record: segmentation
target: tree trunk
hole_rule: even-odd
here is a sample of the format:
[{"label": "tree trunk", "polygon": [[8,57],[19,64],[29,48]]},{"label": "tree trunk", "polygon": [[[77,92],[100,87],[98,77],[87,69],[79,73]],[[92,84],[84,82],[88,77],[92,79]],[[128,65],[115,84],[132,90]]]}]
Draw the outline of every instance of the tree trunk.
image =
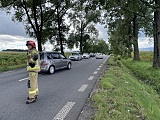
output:
[{"label": "tree trunk", "polygon": [[132,35],[131,22],[129,22],[128,31],[128,37],[129,35],[127,44],[128,50],[128,57],[131,58],[133,56],[131,55],[132,49],[132,43],[131,45],[132,38],[131,33]]},{"label": "tree trunk", "polygon": [[38,51],[42,51],[42,49],[41,40],[39,40],[41,39],[37,40],[38,44]]},{"label": "tree trunk", "polygon": [[156,7],[157,6],[158,6],[155,12],[154,13],[154,34],[153,32],[154,36],[154,49],[153,64],[153,68],[160,68],[160,1],[159,0],[155,0]]},{"label": "tree trunk", "polygon": [[133,22],[133,32],[134,46],[134,56],[133,60],[140,60],[139,54],[138,41],[138,26],[137,15],[134,15]]},{"label": "tree trunk", "polygon": [[81,21],[81,25],[80,36],[80,51],[83,55],[83,32],[82,27],[82,23]]},{"label": "tree trunk", "polygon": [[38,46],[38,51],[42,51],[41,38],[42,40],[41,33],[42,32],[37,32],[36,35]]},{"label": "tree trunk", "polygon": [[[43,26],[39,26],[37,18],[37,13],[36,15],[37,10],[36,5],[36,1],[33,1],[33,7],[32,8],[34,16],[35,28],[34,25],[32,25],[32,27],[36,35],[38,46],[38,51],[42,51],[42,47],[41,43],[42,39],[42,29],[39,28]],[[30,21],[31,24],[33,24],[32,22]],[[27,9],[26,12],[28,12]],[[41,12],[42,12],[42,11],[41,10]],[[42,16],[41,15],[41,17],[42,17]],[[41,22],[42,22],[42,21],[41,20]]]},{"label": "tree trunk", "polygon": [[60,15],[59,16],[58,6],[57,8],[57,19],[58,25],[58,29],[59,35],[58,33],[60,44],[60,49],[62,54],[64,55],[63,47],[63,43],[61,31],[61,18],[59,17]]},{"label": "tree trunk", "polygon": [[59,35],[60,47],[61,52],[64,56],[63,46],[63,42],[61,32],[59,19],[58,22],[58,27]]}]

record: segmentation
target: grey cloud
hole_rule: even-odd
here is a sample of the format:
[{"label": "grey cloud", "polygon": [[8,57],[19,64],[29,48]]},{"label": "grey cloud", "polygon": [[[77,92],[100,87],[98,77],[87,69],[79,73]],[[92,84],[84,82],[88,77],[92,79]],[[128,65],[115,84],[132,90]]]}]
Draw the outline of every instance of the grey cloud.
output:
[{"label": "grey cloud", "polygon": [[5,43],[11,42],[15,42],[15,40],[7,38],[2,38],[4,39],[0,39],[0,43],[2,41],[3,42],[7,42]]},{"label": "grey cloud", "polygon": [[3,34],[14,35],[27,37],[27,35],[26,35],[24,27],[22,23],[17,23],[19,22],[16,23],[12,21],[12,15],[9,15],[5,13],[5,12],[0,10],[0,34]]}]

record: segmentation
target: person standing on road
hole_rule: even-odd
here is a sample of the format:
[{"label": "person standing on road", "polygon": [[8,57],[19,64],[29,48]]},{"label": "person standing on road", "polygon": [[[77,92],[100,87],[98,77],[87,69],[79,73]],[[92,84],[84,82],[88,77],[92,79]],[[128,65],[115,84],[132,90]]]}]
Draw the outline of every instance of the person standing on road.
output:
[{"label": "person standing on road", "polygon": [[39,53],[36,49],[36,45],[34,41],[30,40],[31,41],[27,41],[26,46],[28,47],[27,60],[27,70],[29,73],[28,88],[28,90],[29,94],[27,99],[26,104],[29,104],[35,102],[37,98],[38,94],[38,73],[40,70],[39,59],[40,61],[39,57]]}]

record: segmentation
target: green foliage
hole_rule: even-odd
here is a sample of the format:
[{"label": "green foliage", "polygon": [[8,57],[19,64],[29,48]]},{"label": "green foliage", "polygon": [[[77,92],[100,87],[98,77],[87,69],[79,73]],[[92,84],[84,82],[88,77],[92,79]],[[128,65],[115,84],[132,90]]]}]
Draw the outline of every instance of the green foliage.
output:
[{"label": "green foliage", "polygon": [[114,61],[121,60],[121,55],[113,55],[113,59]]},{"label": "green foliage", "polygon": [[107,43],[103,40],[99,40],[98,43],[97,48],[97,52],[105,54],[108,54],[109,50],[109,48],[108,44],[105,44]]},{"label": "green foliage", "polygon": [[[124,56],[122,57],[130,56],[130,54],[132,51],[132,44],[134,44],[135,50],[134,54],[135,52],[136,59],[139,59],[138,48],[137,44],[136,43],[138,40],[138,33],[139,31],[143,31],[147,35],[153,35],[153,10],[154,2],[149,1],[137,0],[132,1],[130,0],[119,1],[115,0],[106,0],[108,1],[103,1],[99,3],[104,3],[102,7],[102,8],[106,10],[106,12],[104,15],[104,22],[105,20],[108,22],[106,22],[108,29],[108,33],[110,36],[109,42],[111,46],[111,50],[113,54]],[[134,24],[134,23],[138,23],[139,24]]]},{"label": "green foliage", "polygon": [[97,41],[96,41],[93,39],[86,39],[85,43],[83,44],[85,44],[83,50],[84,52],[89,53],[99,53],[108,54],[109,52],[109,46],[105,41],[101,39],[97,39]]},{"label": "green foliage", "polygon": [[[71,39],[71,43],[75,42],[74,43],[74,45],[76,44],[77,46],[77,41],[78,41],[80,48],[81,53],[83,53],[83,48],[85,44],[84,44],[86,40],[85,36],[88,34],[89,35],[91,34],[97,36],[98,34],[98,32],[95,27],[95,23],[99,22],[100,20],[100,18],[101,14],[99,10],[93,10],[89,7],[90,5],[90,1],[88,0],[79,0],[81,1],[77,1],[75,5],[72,9],[73,12],[69,14],[70,22],[71,20],[74,29],[73,34],[74,32],[75,36],[78,36],[78,40],[77,38],[76,41],[72,41]],[[70,40],[69,38],[68,40]]]},{"label": "green foliage", "polygon": [[80,38],[79,34],[77,34],[71,33],[68,38],[67,41],[68,48],[73,49],[75,45],[77,48],[79,45]]},{"label": "green foliage", "polygon": [[[42,52],[42,48],[41,44],[44,44],[48,39],[52,44],[56,40],[61,43],[65,41],[65,35],[68,31],[69,30],[69,26],[63,21],[65,21],[64,17],[67,13],[67,10],[71,8],[73,5],[71,0],[60,1],[50,0],[51,1],[45,0],[15,0],[17,1],[10,0],[6,1],[4,0],[0,0],[2,6],[0,6],[2,8],[6,9],[6,12],[13,12],[12,8],[14,8],[14,14],[13,19],[14,21],[23,22],[26,29],[26,33],[31,37],[33,37],[37,39],[38,43],[38,50]],[[63,48],[63,46],[60,47]]]}]

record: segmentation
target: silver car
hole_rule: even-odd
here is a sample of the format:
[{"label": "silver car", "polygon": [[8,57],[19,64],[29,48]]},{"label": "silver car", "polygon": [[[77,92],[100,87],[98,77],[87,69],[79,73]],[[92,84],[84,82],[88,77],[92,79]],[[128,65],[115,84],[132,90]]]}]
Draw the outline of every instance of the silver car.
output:
[{"label": "silver car", "polygon": [[69,57],[70,60],[78,60],[76,61],[82,60],[82,55],[80,53],[76,52],[72,52],[70,56]]},{"label": "silver car", "polygon": [[71,69],[71,60],[65,57],[65,56],[58,52],[49,52],[43,51],[45,52],[40,52],[40,63],[41,71],[39,72],[47,72],[51,74],[52,74],[57,70],[63,69],[68,68],[66,69]]},{"label": "silver car", "polygon": [[85,59],[89,59],[90,57],[91,56],[87,53],[83,53],[82,58]]},{"label": "silver car", "polygon": [[103,59],[103,57],[102,53],[97,53],[96,55],[96,59]]}]

